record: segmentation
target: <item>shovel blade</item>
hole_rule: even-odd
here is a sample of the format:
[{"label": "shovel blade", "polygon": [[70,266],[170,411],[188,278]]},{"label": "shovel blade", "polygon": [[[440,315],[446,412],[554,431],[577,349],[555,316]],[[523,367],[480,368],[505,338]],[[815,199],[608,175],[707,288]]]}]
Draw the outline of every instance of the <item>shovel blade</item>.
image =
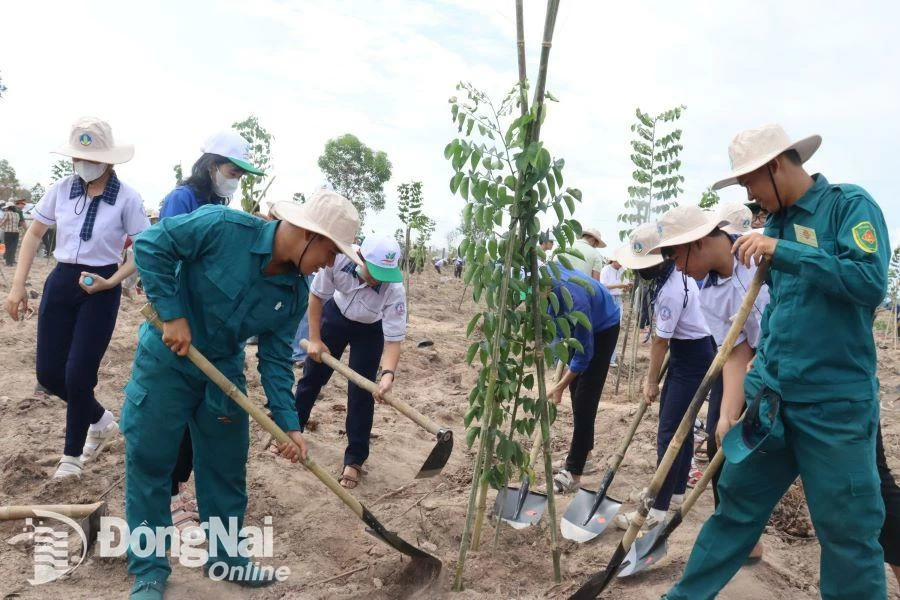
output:
[{"label": "shovel blade", "polygon": [[597,498],[597,493],[581,488],[568,507],[560,522],[560,530],[564,538],[581,543],[588,542],[601,534],[610,524],[622,505],[620,501],[607,497],[603,499],[596,511],[591,515],[591,511]]},{"label": "shovel blade", "polygon": [[402,553],[416,560],[426,563],[436,571],[440,571],[442,564],[439,559],[416,547],[402,539],[395,533],[386,529],[372,514],[368,509],[363,506],[363,515],[362,519],[368,527],[365,529],[369,534]]},{"label": "shovel blade", "polygon": [[448,461],[453,449],[453,434],[451,430],[443,429],[436,434],[437,442],[421,468],[415,477],[417,479],[434,477],[440,473]]},{"label": "shovel blade", "polygon": [[636,539],[622,563],[622,566],[618,573],[617,577],[627,577],[654,565],[666,555],[668,545],[666,540],[654,548],[658,537],[665,528],[665,521]]},{"label": "shovel blade", "polygon": [[515,529],[522,529],[537,524],[541,519],[547,504],[547,495],[535,492],[529,490],[525,497],[520,512],[518,508],[520,489],[516,487],[508,487],[505,493],[498,493],[495,499],[494,512],[499,518]]}]

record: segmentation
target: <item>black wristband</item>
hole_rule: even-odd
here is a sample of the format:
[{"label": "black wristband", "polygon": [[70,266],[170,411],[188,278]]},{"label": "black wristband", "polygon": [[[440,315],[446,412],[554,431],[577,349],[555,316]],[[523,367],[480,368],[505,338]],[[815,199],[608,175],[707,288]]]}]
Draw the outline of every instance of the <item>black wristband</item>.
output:
[{"label": "black wristband", "polygon": [[395,380],[395,374],[393,370],[382,370],[381,372],[381,376],[383,376],[386,374],[391,374],[393,379]]}]

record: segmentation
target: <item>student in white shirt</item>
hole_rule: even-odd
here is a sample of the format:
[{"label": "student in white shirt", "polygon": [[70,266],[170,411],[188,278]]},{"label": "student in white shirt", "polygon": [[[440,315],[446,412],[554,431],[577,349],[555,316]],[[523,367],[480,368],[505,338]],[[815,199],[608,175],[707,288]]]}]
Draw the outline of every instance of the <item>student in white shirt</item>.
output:
[{"label": "student in white shirt", "polygon": [[565,258],[569,261],[573,268],[596,280],[599,280],[604,260],[597,249],[607,247],[601,238],[601,234],[595,229],[587,229],[583,231],[582,237],[574,242],[572,248],[577,250],[582,254],[583,258],[578,257],[567,253]]},{"label": "student in white shirt", "polygon": [[27,308],[26,279],[43,236],[50,226],[56,225],[56,247],[54,255],[58,263],[45,282],[39,313],[37,332],[36,371],[38,383],[67,402],[65,449],[53,478],[80,476],[85,461],[91,459],[119,433],[112,413],[99,404],[94,394],[100,363],[114,331],[121,294],[121,282],[135,271],[134,262],[118,265],[127,236],[135,236],[149,226],[140,195],[117,178],[113,165],[130,161],[134,151],[132,146],[116,146],[108,123],[92,117],[83,117],[73,125],[68,144],[55,152],[72,158],[75,174],[58,181],[51,187],[33,210],[34,221],[27,231],[14,281],[6,301],[6,309],[14,320]]},{"label": "student in white shirt", "polygon": [[[601,271],[599,280],[609,291],[614,301],[621,310],[623,303],[623,292],[631,289],[632,283],[625,278],[625,269],[614,257],[610,263],[603,267]],[[616,366],[616,350],[614,349],[611,359],[610,366]]]},{"label": "student in white shirt", "polygon": [[[380,391],[374,397],[379,403],[392,388],[406,329],[406,297],[398,261],[401,253],[398,243],[392,238],[373,235],[366,237],[358,251],[365,266],[359,267],[347,257],[338,256],[333,265],[319,270],[311,287],[308,310],[310,343],[302,377],[298,383],[295,395],[301,430],[305,429],[310,413],[322,387],[327,383],[333,371],[320,361],[321,352],[328,352],[339,359],[349,344],[350,348],[349,366],[367,379],[375,380],[381,364]],[[373,395],[349,382],[346,427],[348,441],[340,484],[349,489],[356,487],[362,474],[362,467],[369,454],[369,441],[374,415]]]},{"label": "student in white shirt", "polygon": [[[665,231],[663,222],[656,224],[646,224],[636,229],[630,236],[631,252],[621,250],[616,254],[619,262],[631,268],[641,267],[628,256],[636,255],[645,261],[656,254],[655,265],[638,271],[640,277],[654,281],[650,298],[655,318],[648,371],[644,385],[644,396],[649,404],[660,395],[660,389],[657,383],[665,354],[669,351],[669,367],[660,403],[657,442],[657,455],[659,463],[685,414],[701,381],[714,357],[714,348],[711,333],[700,306],[699,290],[695,280],[676,270],[673,262],[664,260],[656,248],[660,238],[660,227]],[[671,504],[680,505],[687,487],[693,452],[693,431],[684,443],[655,499],[645,523],[649,529],[662,522]],[[616,517],[615,522],[618,527],[626,530],[636,515],[636,510]]]}]

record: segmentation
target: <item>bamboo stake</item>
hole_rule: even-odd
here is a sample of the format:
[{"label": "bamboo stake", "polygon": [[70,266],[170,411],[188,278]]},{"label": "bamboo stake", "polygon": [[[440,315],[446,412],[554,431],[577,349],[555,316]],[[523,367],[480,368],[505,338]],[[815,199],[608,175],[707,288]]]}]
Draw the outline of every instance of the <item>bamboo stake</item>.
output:
[{"label": "bamboo stake", "polygon": [[622,369],[622,364],[624,364],[632,319],[634,315],[633,303],[635,294],[634,291],[631,295],[631,301],[632,307],[627,316],[624,331],[624,337],[621,349],[619,353],[619,361],[620,365],[616,369],[616,377],[614,394],[618,395],[619,391],[619,387]]},{"label": "bamboo stake", "polygon": [[643,307],[643,301],[645,290],[645,282],[641,281],[637,288],[634,301],[635,318],[633,319],[632,344],[632,349],[629,368],[629,377],[628,398],[630,402],[634,400],[634,387],[636,375],[637,352],[639,344],[641,318]]}]

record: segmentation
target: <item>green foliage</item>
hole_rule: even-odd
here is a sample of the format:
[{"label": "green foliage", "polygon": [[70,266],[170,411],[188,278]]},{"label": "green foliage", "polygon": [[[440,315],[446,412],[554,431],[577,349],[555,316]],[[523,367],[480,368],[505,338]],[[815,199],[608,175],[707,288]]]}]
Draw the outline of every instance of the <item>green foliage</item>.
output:
[{"label": "green foliage", "polygon": [[184,181],[183,176],[183,171],[181,162],[173,167],[173,171],[175,176],[176,186],[182,186]]},{"label": "green foliage", "polygon": [[678,173],[682,164],[680,159],[682,130],[675,126],[686,106],[681,105],[652,117],[636,108],[636,122],[630,127],[635,136],[631,143],[633,152],[630,157],[635,167],[632,175],[635,185],[628,187],[629,198],[625,203],[625,213],[618,215],[618,221],[627,226],[618,233],[623,241],[637,225],[650,221],[653,215],[660,214],[677,205],[676,198],[684,190],[680,187],[685,178]]},{"label": "green foliage", "polygon": [[888,297],[895,303],[900,295],[900,246],[898,246],[893,249],[889,265],[888,274]]},{"label": "green foliage", "polygon": [[335,191],[350,200],[359,211],[361,223],[369,209],[379,213],[385,206],[384,184],[391,178],[392,166],[385,152],[373,150],[350,133],[327,141],[323,154],[318,159],[318,165]]},{"label": "green foliage", "polygon": [[45,195],[46,191],[44,187],[41,183],[37,183],[30,189],[30,195],[32,202],[36,203]]},{"label": "green foliage", "polygon": [[24,198],[30,198],[31,194],[29,190],[23,187],[17,177],[15,170],[6,159],[0,159],[0,202],[4,202],[8,200]]},{"label": "green foliage", "polygon": [[297,192],[293,194],[292,199],[294,202],[300,203],[302,204],[306,202],[306,197],[304,193],[300,192]]},{"label": "green foliage", "polygon": [[[530,272],[533,252],[548,260],[567,251],[581,232],[581,225],[571,217],[582,192],[564,186],[562,158],[554,158],[541,141],[529,143],[531,129],[546,117],[546,107],[539,118],[536,107],[521,113],[522,90],[516,84],[498,104],[467,82],[456,86],[465,99],[450,98],[450,113],[459,135],[446,146],[444,155],[454,170],[449,189],[466,201],[462,217],[460,254],[466,257],[465,282],[472,286],[474,299],[486,306],[469,324],[470,336],[481,322],[480,337],[471,343],[466,361],[481,365],[477,384],[469,396],[469,407],[464,420],[469,429],[467,440],[489,434],[488,450],[495,459],[485,466],[484,477],[497,488],[504,485],[507,463],[521,470],[529,469],[527,456],[515,436],[530,436],[539,420],[541,403],[534,383],[537,360],[534,337],[551,342],[559,331],[569,331],[577,324],[574,316],[555,318],[545,312],[549,302],[558,301],[550,291],[552,262],[541,267],[539,288],[535,290],[525,276]],[[543,223],[556,240],[555,255],[546,258],[538,246]],[[483,414],[493,372],[497,373],[493,389],[493,415]],[[536,317],[543,331],[534,332],[533,295],[538,294],[541,314]],[[543,361],[552,365],[556,354],[548,347],[543,348]],[[560,353],[575,345],[570,338],[559,344]],[[512,261],[504,262],[509,250]]]},{"label": "green foliage", "polygon": [[720,198],[717,192],[710,187],[703,192],[699,203],[699,207],[705,209],[709,209],[714,207],[718,205]]},{"label": "green foliage", "polygon": [[74,173],[73,167],[71,159],[61,159],[52,165],[51,170],[50,182],[51,184],[59,180],[69,176]]},{"label": "green foliage", "polygon": [[[268,174],[272,167],[271,152],[271,144],[274,139],[273,135],[260,125],[256,116],[252,115],[243,121],[233,123],[232,127],[246,139],[250,142],[249,163]],[[268,175],[258,176],[247,173],[241,179],[241,207],[248,212],[258,212],[267,187],[264,182],[272,183]]]}]

